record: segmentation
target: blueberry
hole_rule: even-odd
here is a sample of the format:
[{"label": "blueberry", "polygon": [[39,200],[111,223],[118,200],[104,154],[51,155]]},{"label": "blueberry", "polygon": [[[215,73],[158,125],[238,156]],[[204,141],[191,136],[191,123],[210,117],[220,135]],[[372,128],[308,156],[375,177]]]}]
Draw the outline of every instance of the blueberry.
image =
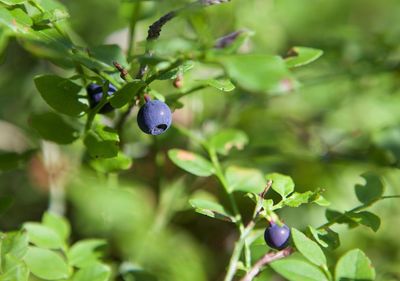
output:
[{"label": "blueberry", "polygon": [[265,230],[264,237],[265,240],[268,246],[272,248],[280,250],[286,247],[288,244],[290,236],[290,230],[288,226],[284,225],[282,227],[272,222],[271,222],[269,227]]},{"label": "blueberry", "polygon": [[[93,108],[98,105],[101,100],[103,95],[103,91],[102,86],[99,85],[94,83],[92,83],[88,85],[86,89],[88,94],[90,108]],[[105,114],[110,112],[114,109],[111,105],[110,103],[106,103],[99,111],[99,113]],[[111,96],[117,89],[111,84],[109,84],[108,93]]]},{"label": "blueberry", "polygon": [[164,102],[157,100],[150,100],[150,98],[146,97],[146,102],[140,109],[137,116],[137,122],[140,129],[145,133],[153,135],[158,135],[163,133],[170,127],[171,123],[172,116],[170,108]]}]

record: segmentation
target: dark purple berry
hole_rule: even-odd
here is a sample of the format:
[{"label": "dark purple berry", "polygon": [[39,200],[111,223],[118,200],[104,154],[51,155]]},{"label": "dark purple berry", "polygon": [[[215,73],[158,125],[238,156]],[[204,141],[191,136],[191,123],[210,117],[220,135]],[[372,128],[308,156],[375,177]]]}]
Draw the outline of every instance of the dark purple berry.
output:
[{"label": "dark purple berry", "polygon": [[145,133],[153,135],[158,135],[163,133],[169,128],[171,124],[172,116],[170,108],[164,102],[157,100],[151,100],[148,98],[146,98],[146,102],[140,109],[137,116],[137,122],[140,129]]},{"label": "dark purple berry", "polygon": [[285,248],[288,245],[290,236],[290,230],[288,226],[284,225],[282,227],[272,222],[271,222],[269,227],[266,229],[264,234],[264,238],[268,246],[272,248],[280,250]]},{"label": "dark purple berry", "polygon": [[[92,83],[88,85],[86,89],[88,94],[90,108],[94,108],[95,107],[99,104],[102,98],[103,94],[103,90],[102,86],[99,85],[94,83]],[[110,112],[115,109],[112,107],[110,103],[106,103],[99,111],[99,113],[105,114]],[[108,93],[111,96],[117,89],[111,84],[109,84]]]}]

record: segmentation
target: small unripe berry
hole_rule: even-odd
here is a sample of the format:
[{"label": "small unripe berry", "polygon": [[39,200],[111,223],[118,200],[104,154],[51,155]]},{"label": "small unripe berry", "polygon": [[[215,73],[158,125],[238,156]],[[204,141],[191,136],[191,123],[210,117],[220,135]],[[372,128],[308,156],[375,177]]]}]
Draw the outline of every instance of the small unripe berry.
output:
[{"label": "small unripe berry", "polygon": [[158,135],[163,133],[170,127],[172,120],[172,115],[169,107],[164,102],[157,100],[150,100],[150,98],[146,97],[146,102],[140,109],[137,116],[137,122],[140,129],[145,133],[153,135]]},{"label": "small unripe berry", "polygon": [[[93,108],[97,106],[100,102],[102,98],[103,94],[103,90],[102,86],[99,85],[94,83],[92,83],[88,85],[86,89],[88,94],[90,108]],[[98,112],[102,114],[108,113],[114,110],[110,103],[106,103]],[[115,92],[118,90],[111,84],[109,84],[109,86],[107,94],[110,96]]]},{"label": "small unripe berry", "polygon": [[280,226],[276,224],[273,222],[271,222],[269,227],[267,227],[264,234],[264,238],[268,246],[272,248],[280,250],[285,248],[288,245],[290,236],[290,230],[288,226],[284,225]]}]

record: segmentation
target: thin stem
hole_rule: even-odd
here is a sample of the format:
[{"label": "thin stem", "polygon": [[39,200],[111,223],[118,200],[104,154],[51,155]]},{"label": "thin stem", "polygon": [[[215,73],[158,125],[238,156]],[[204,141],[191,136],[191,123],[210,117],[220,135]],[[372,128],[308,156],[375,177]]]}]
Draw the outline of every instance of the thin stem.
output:
[{"label": "thin stem", "polygon": [[286,257],[293,253],[293,249],[289,247],[277,252],[270,252],[266,254],[259,260],[256,263],[253,267],[241,280],[242,281],[250,281],[254,279],[261,271],[264,266],[272,262]]},{"label": "thin stem", "polygon": [[233,213],[235,218],[235,222],[238,226],[242,233],[243,229],[243,224],[241,216],[239,212],[238,207],[235,200],[234,199],[228,183],[226,179],[220,164],[218,157],[214,148],[207,148],[208,153],[215,170],[215,174],[217,178],[218,178],[225,190],[231,205]]},{"label": "thin stem", "polygon": [[237,266],[239,261],[242,250],[246,242],[246,239],[249,235],[255,226],[255,221],[251,220],[248,224],[242,231],[239,239],[236,243],[229,263],[227,273],[224,279],[224,281],[232,281],[237,270]]}]

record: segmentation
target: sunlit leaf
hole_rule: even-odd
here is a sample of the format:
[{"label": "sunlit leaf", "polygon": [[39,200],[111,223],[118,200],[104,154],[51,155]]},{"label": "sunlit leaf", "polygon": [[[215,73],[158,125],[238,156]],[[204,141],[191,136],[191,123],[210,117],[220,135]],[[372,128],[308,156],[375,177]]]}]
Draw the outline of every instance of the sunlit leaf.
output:
[{"label": "sunlit leaf", "polygon": [[262,172],[256,169],[239,167],[240,166],[229,166],[226,171],[226,178],[229,185],[230,191],[238,191],[256,193],[256,194],[261,193],[264,189],[266,185],[266,181],[263,176]]},{"label": "sunlit leaf", "polygon": [[282,196],[282,198],[286,198],[289,194],[293,192],[295,186],[293,181],[291,177],[277,173],[266,174],[266,179],[268,180],[272,180],[272,189]]},{"label": "sunlit leaf", "polygon": [[225,210],[223,206],[216,202],[206,200],[202,199],[194,199],[190,200],[190,202],[191,206],[195,209],[195,211],[201,214],[214,218],[226,221],[233,222],[235,221],[232,215],[231,215]]},{"label": "sunlit leaf", "polygon": [[323,52],[322,50],[312,48],[304,47],[293,47],[289,52],[287,57],[285,58],[285,62],[287,66],[287,67],[291,68],[306,65],[316,60],[321,56],[322,56]]},{"label": "sunlit leaf", "polygon": [[326,258],[323,252],[316,242],[313,241],[301,232],[294,228],[292,228],[292,235],[293,241],[298,251],[308,260],[314,264],[318,266],[322,266],[326,265]]},{"label": "sunlit leaf", "polygon": [[51,250],[43,249],[35,247],[29,247],[25,258],[24,259],[30,270],[34,275],[40,278],[47,280],[52,280],[65,279],[69,277],[70,270],[65,260],[61,256],[61,255]]},{"label": "sunlit leaf", "polygon": [[328,281],[326,276],[321,269],[307,262],[301,260],[286,258],[284,259],[278,260],[271,263],[270,265],[273,269],[275,271],[290,281]]},{"label": "sunlit leaf", "polygon": [[174,162],[177,166],[186,171],[194,175],[206,177],[211,175],[214,173],[214,169],[211,163],[203,157],[197,154],[187,151],[179,149],[172,149],[168,151],[168,155],[172,162]]},{"label": "sunlit leaf", "polygon": [[354,280],[364,280],[366,281],[371,280],[375,280],[375,270],[372,265],[370,260],[368,258],[360,249],[355,249],[348,252],[341,257],[338,262],[335,269],[335,281]]},{"label": "sunlit leaf", "polygon": [[212,147],[219,153],[223,155],[226,155],[234,148],[241,150],[248,144],[249,140],[247,135],[243,132],[239,130],[231,129],[225,129],[227,130],[222,130],[212,137],[209,142]]}]

